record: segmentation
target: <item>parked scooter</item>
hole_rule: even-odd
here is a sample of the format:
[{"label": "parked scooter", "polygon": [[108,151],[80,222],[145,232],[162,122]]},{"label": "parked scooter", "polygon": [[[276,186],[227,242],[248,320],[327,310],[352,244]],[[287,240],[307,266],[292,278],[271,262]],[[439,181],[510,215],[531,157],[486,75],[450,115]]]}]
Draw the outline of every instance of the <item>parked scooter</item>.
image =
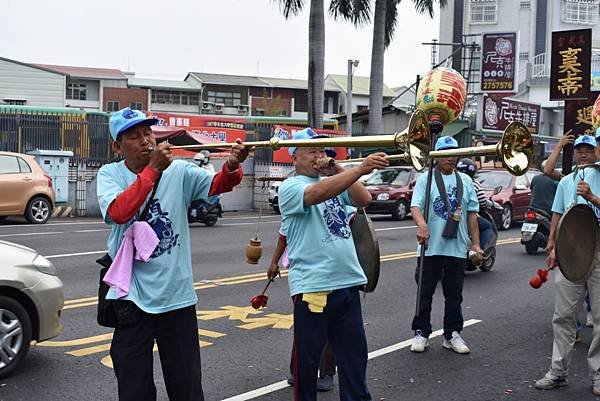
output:
[{"label": "parked scooter", "polygon": [[[498,231],[497,226],[491,213],[490,208],[485,208],[479,212],[480,217],[485,219],[491,223],[493,234],[484,252],[484,257],[481,265],[477,266],[473,264],[470,259],[467,259],[467,264],[466,271],[475,271],[478,267],[481,271],[486,272],[490,271],[494,265],[496,257],[496,246],[498,235]],[[502,191],[502,186],[497,186],[488,199],[494,204],[494,208],[501,210],[502,206],[492,200],[493,197]]]},{"label": "parked scooter", "polygon": [[203,200],[194,200],[191,204],[188,210],[188,222],[191,223],[197,222],[199,223],[203,223],[207,226],[214,226],[217,222],[218,218],[222,216],[223,211],[220,203],[218,200],[214,203],[208,203]]},{"label": "parked scooter", "polygon": [[521,228],[521,242],[525,247],[526,253],[532,255],[537,253],[539,249],[545,249],[546,247],[549,236],[551,223],[551,217],[545,211],[530,207],[526,213],[526,218]]}]

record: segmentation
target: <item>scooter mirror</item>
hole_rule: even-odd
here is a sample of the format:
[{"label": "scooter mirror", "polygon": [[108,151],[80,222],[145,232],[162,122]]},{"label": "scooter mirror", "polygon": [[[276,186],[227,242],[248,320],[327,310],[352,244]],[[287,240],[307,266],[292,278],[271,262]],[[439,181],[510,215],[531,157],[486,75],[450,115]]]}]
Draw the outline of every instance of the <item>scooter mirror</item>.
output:
[{"label": "scooter mirror", "polygon": [[493,194],[496,195],[501,192],[503,187],[502,186],[498,186],[494,188]]}]

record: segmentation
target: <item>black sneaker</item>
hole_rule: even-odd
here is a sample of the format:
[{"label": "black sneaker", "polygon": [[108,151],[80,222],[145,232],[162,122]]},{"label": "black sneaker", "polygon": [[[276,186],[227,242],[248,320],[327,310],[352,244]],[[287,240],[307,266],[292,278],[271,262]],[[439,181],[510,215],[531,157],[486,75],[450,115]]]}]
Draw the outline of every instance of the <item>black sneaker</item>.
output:
[{"label": "black sneaker", "polygon": [[317,379],[317,390],[321,392],[325,392],[333,390],[334,387],[333,376],[327,375],[324,376]]},{"label": "black sneaker", "polygon": [[287,380],[287,383],[291,386],[295,385],[294,384],[294,375],[292,374],[290,374]]}]

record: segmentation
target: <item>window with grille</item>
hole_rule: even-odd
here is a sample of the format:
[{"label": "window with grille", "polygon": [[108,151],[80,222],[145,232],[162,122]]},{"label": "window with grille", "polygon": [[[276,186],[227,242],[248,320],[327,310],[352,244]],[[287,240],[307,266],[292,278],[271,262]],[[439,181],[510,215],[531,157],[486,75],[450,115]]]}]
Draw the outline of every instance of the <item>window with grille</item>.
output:
[{"label": "window with grille", "polygon": [[86,95],[86,84],[76,83],[68,83],[66,93],[66,98],[68,99],[79,100],[86,100],[87,96]]},{"label": "window with grille", "polygon": [[143,106],[142,102],[131,102],[129,106],[130,108],[134,110],[138,110],[142,111],[143,110]]},{"label": "window with grille", "polygon": [[562,0],[562,21],[567,23],[584,24],[594,25],[600,21],[600,0]]},{"label": "window with grille", "polygon": [[531,0],[521,0],[520,3],[520,8],[523,9],[531,9]]},{"label": "window with grille", "polygon": [[470,5],[470,20],[472,24],[495,24],[497,21],[497,0],[471,0]]},{"label": "window with grille", "polygon": [[192,105],[200,105],[200,100],[199,93],[193,92],[170,90],[152,90],[152,102],[155,103],[169,104]]},{"label": "window with grille", "polygon": [[120,102],[118,101],[108,101],[107,104],[106,111],[110,112],[114,112],[119,110],[120,108]]},{"label": "window with grille", "polygon": [[209,102],[220,103],[225,105],[225,107],[238,107],[241,103],[241,92],[234,92],[212,91],[208,91],[207,95],[207,99]]},{"label": "window with grille", "polygon": [[529,53],[527,52],[520,52],[519,55],[519,61],[528,61],[529,55]]},{"label": "window with grille", "polygon": [[27,100],[23,99],[13,99],[5,98],[4,100],[4,104],[11,105],[15,105],[19,106],[22,105],[26,105]]}]

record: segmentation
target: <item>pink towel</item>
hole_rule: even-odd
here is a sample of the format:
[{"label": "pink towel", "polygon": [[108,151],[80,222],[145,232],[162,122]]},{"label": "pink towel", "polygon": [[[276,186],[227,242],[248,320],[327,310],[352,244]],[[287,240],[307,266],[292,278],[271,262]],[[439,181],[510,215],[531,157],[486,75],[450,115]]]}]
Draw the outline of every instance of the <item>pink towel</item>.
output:
[{"label": "pink towel", "polygon": [[286,269],[288,268],[290,263],[289,264],[288,252],[288,248],[286,247],[279,261],[279,266],[282,268]]},{"label": "pink towel", "polygon": [[129,293],[134,258],[141,261],[147,262],[154,251],[159,242],[157,235],[147,222],[143,221],[136,221],[125,231],[123,240],[119,249],[114,259],[103,280],[108,285],[116,289],[116,298],[120,298],[125,296]]}]

